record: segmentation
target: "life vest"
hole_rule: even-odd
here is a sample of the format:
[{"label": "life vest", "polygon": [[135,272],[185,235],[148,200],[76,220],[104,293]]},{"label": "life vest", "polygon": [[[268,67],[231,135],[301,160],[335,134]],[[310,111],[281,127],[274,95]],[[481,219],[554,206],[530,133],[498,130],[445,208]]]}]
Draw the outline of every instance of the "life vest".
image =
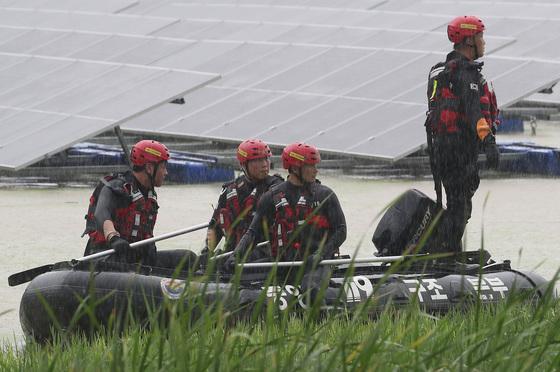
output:
[{"label": "life vest", "polygon": [[[271,237],[271,252],[274,258],[279,256],[285,259],[291,259],[302,258],[306,254],[303,250],[309,248],[311,253],[318,249],[318,245],[326,239],[330,225],[326,216],[316,209],[321,205],[319,201],[314,200],[313,195],[300,195],[295,207],[291,206],[288,201],[284,191],[274,188],[272,197],[275,209],[275,214]],[[307,247],[308,243],[313,246]]]},{"label": "life vest", "polygon": [[249,194],[242,201],[240,198],[241,189],[248,186],[245,177],[240,177],[236,180],[223,185],[226,196],[226,201],[224,206],[218,210],[216,221],[219,228],[221,228],[228,245],[234,247],[239,242],[249,226],[255,214],[257,203],[261,195],[273,185],[280,183],[283,179],[279,176],[275,175],[269,177],[260,184],[256,185]]},{"label": "life vest", "polygon": [[109,187],[114,194],[121,198],[126,198],[127,202],[125,207],[116,208],[113,222],[116,230],[118,231],[121,237],[132,243],[149,238],[153,236],[153,230],[156,222],[158,209],[157,196],[151,189],[148,194],[146,199],[142,193],[134,184],[131,173],[126,174],[115,174],[107,176],[101,179],[92,193],[87,213],[85,217],[86,221],[86,228],[83,235],[88,234],[91,242],[95,245],[105,245],[106,241],[103,232],[98,231],[94,216],[95,211],[100,193],[103,187]]},{"label": "life vest", "polygon": [[[432,67],[429,75],[428,90],[429,107],[427,125],[429,130],[436,135],[442,135],[461,132],[465,131],[464,125],[466,118],[466,114],[463,107],[460,107],[460,98],[456,96],[453,90],[453,77],[462,62],[458,60],[451,60],[447,62],[441,62]],[[497,103],[495,94],[492,88],[480,73],[482,67],[482,63],[476,63],[472,62],[464,68],[476,68],[480,76],[480,81],[478,85],[482,87],[482,91],[480,95],[480,103],[482,114],[495,133],[495,127],[498,123],[498,112]]]},{"label": "life vest", "polygon": [[222,230],[224,235],[228,241],[233,238],[236,244],[240,239],[248,227],[254,216],[257,197],[257,188],[255,187],[247,197],[241,202],[239,198],[239,188],[243,184],[239,185],[235,182],[231,182],[226,188],[226,203],[224,207],[219,209],[218,214],[218,225]]}]

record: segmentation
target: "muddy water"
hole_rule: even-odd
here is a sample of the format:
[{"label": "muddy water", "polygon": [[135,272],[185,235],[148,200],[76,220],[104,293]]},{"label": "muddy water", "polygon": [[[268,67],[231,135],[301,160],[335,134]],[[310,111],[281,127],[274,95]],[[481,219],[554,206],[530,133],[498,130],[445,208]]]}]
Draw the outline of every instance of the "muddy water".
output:
[{"label": "muddy water", "polygon": [[[91,190],[87,188],[64,188],[41,190],[20,189],[16,190],[0,190],[0,224],[2,232],[0,271],[0,313],[10,311],[0,317],[0,339],[20,339],[21,333],[18,316],[19,301],[25,286],[8,287],[7,278],[10,274],[37,266],[78,257],[83,253],[85,238],[80,238],[84,225],[84,215]],[[511,259],[515,267],[536,271],[551,279],[560,265],[560,188],[557,179],[524,179],[482,180],[481,186],[474,199],[473,216],[468,226],[466,236],[466,248],[479,249],[483,230],[485,247],[498,259]],[[372,221],[391,200],[407,189],[414,187],[430,195],[434,195],[432,181],[398,180],[391,181],[359,179],[330,175],[322,177],[324,183],[334,189],[338,195],[346,215],[348,227],[348,237],[342,251],[350,254],[357,250],[360,256],[371,255],[375,250],[370,240],[377,221]],[[163,186],[159,193],[161,207],[156,228],[156,235],[208,221],[220,190],[220,184],[209,185]],[[205,233],[200,231],[158,243],[159,249],[187,248],[196,251],[200,250]],[[487,196],[487,204],[482,207]]]}]

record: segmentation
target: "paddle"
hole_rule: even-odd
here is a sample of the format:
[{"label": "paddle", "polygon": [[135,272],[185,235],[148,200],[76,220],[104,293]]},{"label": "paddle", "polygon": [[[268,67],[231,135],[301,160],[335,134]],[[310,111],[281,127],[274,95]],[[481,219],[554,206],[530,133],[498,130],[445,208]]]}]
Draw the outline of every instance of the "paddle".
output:
[{"label": "paddle", "polygon": [[[323,260],[318,263],[318,265],[338,265],[349,264],[385,262],[394,262],[410,258],[414,258],[426,256],[426,254],[421,254],[417,255],[397,256],[374,257],[342,259],[335,259]],[[237,264],[244,268],[267,268],[275,266],[280,267],[297,267],[303,265],[304,261],[282,261],[278,262],[269,262],[253,263]]]},{"label": "paddle", "polygon": [[[216,260],[229,257],[231,255],[235,252],[234,251],[230,251],[225,253],[224,253],[211,257],[210,260]],[[269,241],[264,241],[259,243],[258,243],[256,247],[261,247],[266,246],[270,244]]]},{"label": "paddle", "polygon": [[[39,275],[53,270],[57,266],[67,265],[71,267],[75,265],[79,262],[83,262],[110,255],[115,253],[114,249],[110,249],[101,252],[68,261],[64,261],[57,263],[44,265],[10,275],[8,279],[9,286],[16,286],[30,281]],[[200,230],[209,226],[209,224],[205,223],[157,236],[130,244],[131,247],[134,248],[159,241],[171,238],[180,235]]]}]

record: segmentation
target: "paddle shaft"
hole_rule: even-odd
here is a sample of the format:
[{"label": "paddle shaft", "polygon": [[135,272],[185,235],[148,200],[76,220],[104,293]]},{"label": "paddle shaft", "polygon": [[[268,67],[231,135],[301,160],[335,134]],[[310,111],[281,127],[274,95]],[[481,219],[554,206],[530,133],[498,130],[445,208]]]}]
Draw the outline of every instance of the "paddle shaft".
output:
[{"label": "paddle shaft", "polygon": [[[231,251],[215,256],[211,257],[210,260],[215,260],[223,258],[226,258],[235,253],[233,252],[235,251]],[[266,245],[270,244],[269,241],[264,241],[259,243],[258,242],[257,247],[267,246]]]},{"label": "paddle shaft", "polygon": [[[426,256],[423,254],[418,255],[398,256],[373,257],[346,259],[335,259],[323,260],[318,263],[318,265],[341,265],[348,264],[371,263],[376,263],[395,262],[403,260],[407,258],[413,258]],[[245,268],[269,268],[274,266],[281,267],[298,267],[303,265],[304,261],[288,261],[286,262],[283,261],[279,262],[273,262],[251,263],[239,264],[238,266]]]},{"label": "paddle shaft", "polygon": [[[10,275],[8,279],[9,286],[14,286],[28,282],[35,278],[37,276],[47,272],[52,271],[55,265],[53,264],[48,264]],[[200,230],[209,226],[210,224],[206,223],[164,234],[137,242],[130,244],[131,247],[134,248],[170,238],[180,235]],[[70,263],[89,261],[90,260],[106,256],[115,253],[114,249],[110,249],[101,252],[79,258],[80,259],[71,260]]]},{"label": "paddle shaft", "polygon": [[[201,224],[171,232],[129,244],[131,248],[135,248],[159,241],[171,238],[180,235],[196,231],[207,227],[210,225],[207,223]],[[83,262],[102,257],[116,253],[114,249],[110,249],[76,259],[74,260],[78,262]]]}]

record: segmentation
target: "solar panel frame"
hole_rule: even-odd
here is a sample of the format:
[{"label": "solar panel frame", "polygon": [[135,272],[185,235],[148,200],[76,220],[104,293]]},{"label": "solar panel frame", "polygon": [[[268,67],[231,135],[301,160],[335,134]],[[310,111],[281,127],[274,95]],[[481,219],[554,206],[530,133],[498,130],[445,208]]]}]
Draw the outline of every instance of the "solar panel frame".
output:
[{"label": "solar panel frame", "polygon": [[105,32],[118,34],[147,35],[156,31],[176,21],[174,18],[166,18],[160,17],[102,13],[76,12],[57,10],[31,9],[10,8],[0,8],[0,25],[6,26],[36,28],[53,29],[71,31],[78,30],[94,32]]},{"label": "solar panel frame", "polygon": [[20,8],[54,10],[72,11],[91,12],[110,13],[114,13],[131,6],[137,2],[136,0],[104,0],[88,1],[66,0],[17,0],[10,2],[9,6],[16,6]]},{"label": "solar panel frame", "polygon": [[[51,41],[37,46],[33,51],[34,54],[45,56],[58,57],[67,57],[75,53],[80,50],[86,49],[96,44],[109,37],[107,34],[102,34],[82,32],[60,32],[62,36]],[[0,51],[3,51],[1,45],[0,47]]]}]

